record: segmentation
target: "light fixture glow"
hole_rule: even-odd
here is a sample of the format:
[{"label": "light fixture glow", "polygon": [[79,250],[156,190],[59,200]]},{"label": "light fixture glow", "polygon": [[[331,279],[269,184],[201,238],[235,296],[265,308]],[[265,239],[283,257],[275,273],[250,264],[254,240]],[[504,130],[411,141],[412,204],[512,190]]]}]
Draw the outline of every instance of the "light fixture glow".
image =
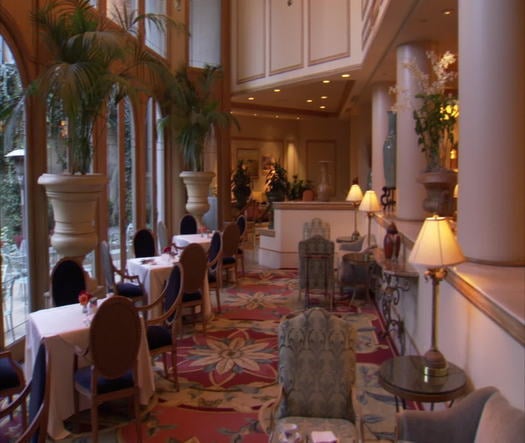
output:
[{"label": "light fixture glow", "polygon": [[320,108],[321,109],[326,109],[326,106],[325,105],[321,105]]},{"label": "light fixture glow", "polygon": [[350,78],[351,75],[347,73],[345,73],[340,75],[342,76],[340,77],[345,78]]},{"label": "light fixture glow", "polygon": [[281,91],[280,89],[276,88],[272,90],[274,91],[273,92],[277,93]]},{"label": "light fixture glow", "polygon": [[252,101],[256,99],[252,96],[247,98],[249,99],[247,100]]},{"label": "light fixture glow", "polygon": [[320,98],[323,100],[325,100],[329,97],[325,96],[322,96]]},{"label": "light fixture glow", "polygon": [[322,83],[324,84],[328,84],[332,81],[328,80],[323,80]]},{"label": "light fixture glow", "polygon": [[307,99],[306,101],[307,103],[311,103],[314,101],[311,99]]}]

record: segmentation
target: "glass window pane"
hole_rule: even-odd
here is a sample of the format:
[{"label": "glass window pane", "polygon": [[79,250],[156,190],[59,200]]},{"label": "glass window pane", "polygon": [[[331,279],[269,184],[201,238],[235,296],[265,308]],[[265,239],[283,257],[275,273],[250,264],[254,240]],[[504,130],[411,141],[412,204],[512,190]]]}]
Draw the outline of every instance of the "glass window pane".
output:
[{"label": "glass window pane", "polygon": [[221,64],[221,0],[190,0],[190,24],[189,51],[190,55],[189,65],[193,67],[203,67],[207,64],[213,65],[217,65]]},{"label": "glass window pane", "polygon": [[[146,35],[146,45],[165,58],[167,54],[166,45],[166,33],[159,29],[150,21],[146,21],[145,29]],[[145,0],[145,12],[153,14],[166,15],[166,0]]]},{"label": "glass window pane", "polygon": [[[0,346],[7,346],[24,335],[26,318],[30,308],[30,300],[28,280],[28,267],[27,230],[25,220],[26,215],[25,172],[26,139],[25,128],[25,110],[23,105],[9,118],[0,122],[0,241],[2,260],[1,270],[2,288],[0,312],[2,319],[4,341]],[[6,43],[0,35],[0,109],[12,102],[18,102],[22,89],[20,75],[13,56]]]}]

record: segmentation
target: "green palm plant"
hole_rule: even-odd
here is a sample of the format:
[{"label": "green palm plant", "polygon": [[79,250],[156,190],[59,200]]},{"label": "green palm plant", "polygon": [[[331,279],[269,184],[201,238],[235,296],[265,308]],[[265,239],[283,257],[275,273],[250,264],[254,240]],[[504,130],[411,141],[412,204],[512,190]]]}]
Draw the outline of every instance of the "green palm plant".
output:
[{"label": "green palm plant", "polygon": [[213,97],[213,86],[222,74],[222,67],[207,65],[198,74],[194,80],[191,79],[186,66],[183,66],[165,80],[166,87],[161,101],[164,111],[164,117],[159,120],[159,127],[173,130],[175,134],[175,140],[181,151],[185,169],[193,171],[204,171],[204,161],[203,157],[205,141],[215,126],[226,127],[233,123],[239,129],[239,123],[233,115],[220,109],[220,102]]},{"label": "green palm plant", "polygon": [[140,38],[138,22],[147,20],[163,32],[168,24],[181,27],[166,16],[154,14],[139,15],[124,8],[114,14],[119,24],[114,23],[92,7],[88,0],[51,0],[33,15],[47,50],[48,62],[39,76],[23,93],[40,96],[51,109],[59,109],[67,119],[67,160],[69,172],[85,174],[89,171],[93,150],[92,134],[97,118],[104,110],[109,100],[117,102],[126,96],[132,96],[139,91],[152,92],[162,73],[169,69],[162,60],[147,49]]}]

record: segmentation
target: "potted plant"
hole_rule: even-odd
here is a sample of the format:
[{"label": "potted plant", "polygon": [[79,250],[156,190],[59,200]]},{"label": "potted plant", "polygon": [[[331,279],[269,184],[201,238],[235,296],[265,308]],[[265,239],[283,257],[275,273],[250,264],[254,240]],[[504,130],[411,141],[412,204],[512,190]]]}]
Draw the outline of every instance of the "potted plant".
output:
[{"label": "potted plant", "polygon": [[456,61],[456,56],[447,50],[441,57],[430,50],[427,54],[433,72],[429,75],[422,72],[414,62],[405,63],[405,68],[410,70],[414,75],[419,85],[420,92],[415,95],[415,104],[412,114],[414,119],[418,145],[425,156],[426,168],[417,180],[425,186],[427,193],[427,197],[423,203],[423,207],[426,211],[444,216],[451,216],[454,210],[453,205],[453,190],[457,180],[457,173],[446,166],[451,150],[457,150],[458,145],[455,135],[455,128],[459,114],[457,96],[450,91],[451,83],[456,77],[457,73],[449,69]]},{"label": "potted plant", "polygon": [[289,192],[289,183],[286,169],[277,161],[271,164],[266,176],[265,186],[265,190],[267,197],[270,202],[280,201],[284,201]]},{"label": "potted plant", "polygon": [[312,190],[313,186],[310,180],[298,179],[298,175],[293,175],[293,180],[289,188],[288,196],[287,196],[289,200],[300,200],[303,198],[303,194],[305,190]]},{"label": "potted plant", "polygon": [[[167,69],[161,59],[153,56],[142,47],[139,39],[133,37],[133,29],[141,29],[135,24],[144,17],[125,11],[116,14],[122,21],[117,26],[91,6],[89,0],[58,0],[49,2],[35,12],[33,18],[38,27],[47,50],[46,63],[38,77],[24,90],[24,95],[36,95],[46,102],[49,112],[63,116],[65,124],[64,136],[66,144],[66,170],[59,174],[43,174],[37,182],[45,187],[55,214],[55,225],[51,243],[61,255],[81,258],[96,246],[97,242],[94,220],[96,204],[107,182],[107,178],[101,174],[90,173],[91,163],[94,147],[92,135],[97,118],[102,114],[109,100],[118,101],[124,97],[145,88],[147,82],[141,83],[132,75],[142,66],[148,73],[148,84],[154,83],[155,72]],[[167,17],[149,14],[146,18],[162,28],[170,21]]]},{"label": "potted plant", "polygon": [[161,103],[163,108],[164,115],[159,121],[159,127],[171,130],[169,134],[174,134],[174,141],[179,147],[183,158],[184,168],[180,175],[186,186],[188,197],[186,209],[196,217],[201,225],[202,216],[209,208],[208,199],[209,187],[215,173],[208,171],[204,171],[204,151],[207,138],[211,136],[215,127],[227,127],[233,123],[239,128],[238,121],[231,114],[220,109],[220,102],[214,98],[213,93],[214,84],[222,74],[222,67],[206,65],[197,75],[194,79],[190,78],[187,67],[183,66],[165,79],[166,86],[164,90]]},{"label": "potted plant", "polygon": [[247,169],[242,160],[239,160],[236,167],[232,173],[231,178],[231,190],[234,196],[235,200],[235,207],[241,211],[246,205],[251,193],[251,179],[248,173]]}]

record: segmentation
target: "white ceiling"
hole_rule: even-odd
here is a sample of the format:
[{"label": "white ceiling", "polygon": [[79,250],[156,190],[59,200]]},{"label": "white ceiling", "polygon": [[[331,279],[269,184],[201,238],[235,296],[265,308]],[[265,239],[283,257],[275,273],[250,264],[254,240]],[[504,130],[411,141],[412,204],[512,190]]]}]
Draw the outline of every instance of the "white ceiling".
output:
[{"label": "white ceiling", "polygon": [[[426,41],[435,43],[437,52],[449,50],[457,53],[457,0],[392,0],[391,6],[385,17],[393,17],[396,13],[396,2],[405,1],[410,3],[409,14],[401,20],[397,19],[385,20],[367,53],[361,70],[352,72],[350,79],[341,78],[340,73],[322,76],[295,84],[282,85],[280,93],[273,92],[273,88],[234,95],[231,99],[233,114],[260,117],[299,118],[318,117],[348,117],[354,102],[369,102],[371,85],[377,82],[395,82],[396,48],[402,44],[415,41]],[[329,84],[321,83],[324,79],[330,80]],[[447,10],[452,12],[446,16],[443,12]],[[254,96],[253,102],[247,99]],[[325,109],[319,109],[323,104]]]}]

